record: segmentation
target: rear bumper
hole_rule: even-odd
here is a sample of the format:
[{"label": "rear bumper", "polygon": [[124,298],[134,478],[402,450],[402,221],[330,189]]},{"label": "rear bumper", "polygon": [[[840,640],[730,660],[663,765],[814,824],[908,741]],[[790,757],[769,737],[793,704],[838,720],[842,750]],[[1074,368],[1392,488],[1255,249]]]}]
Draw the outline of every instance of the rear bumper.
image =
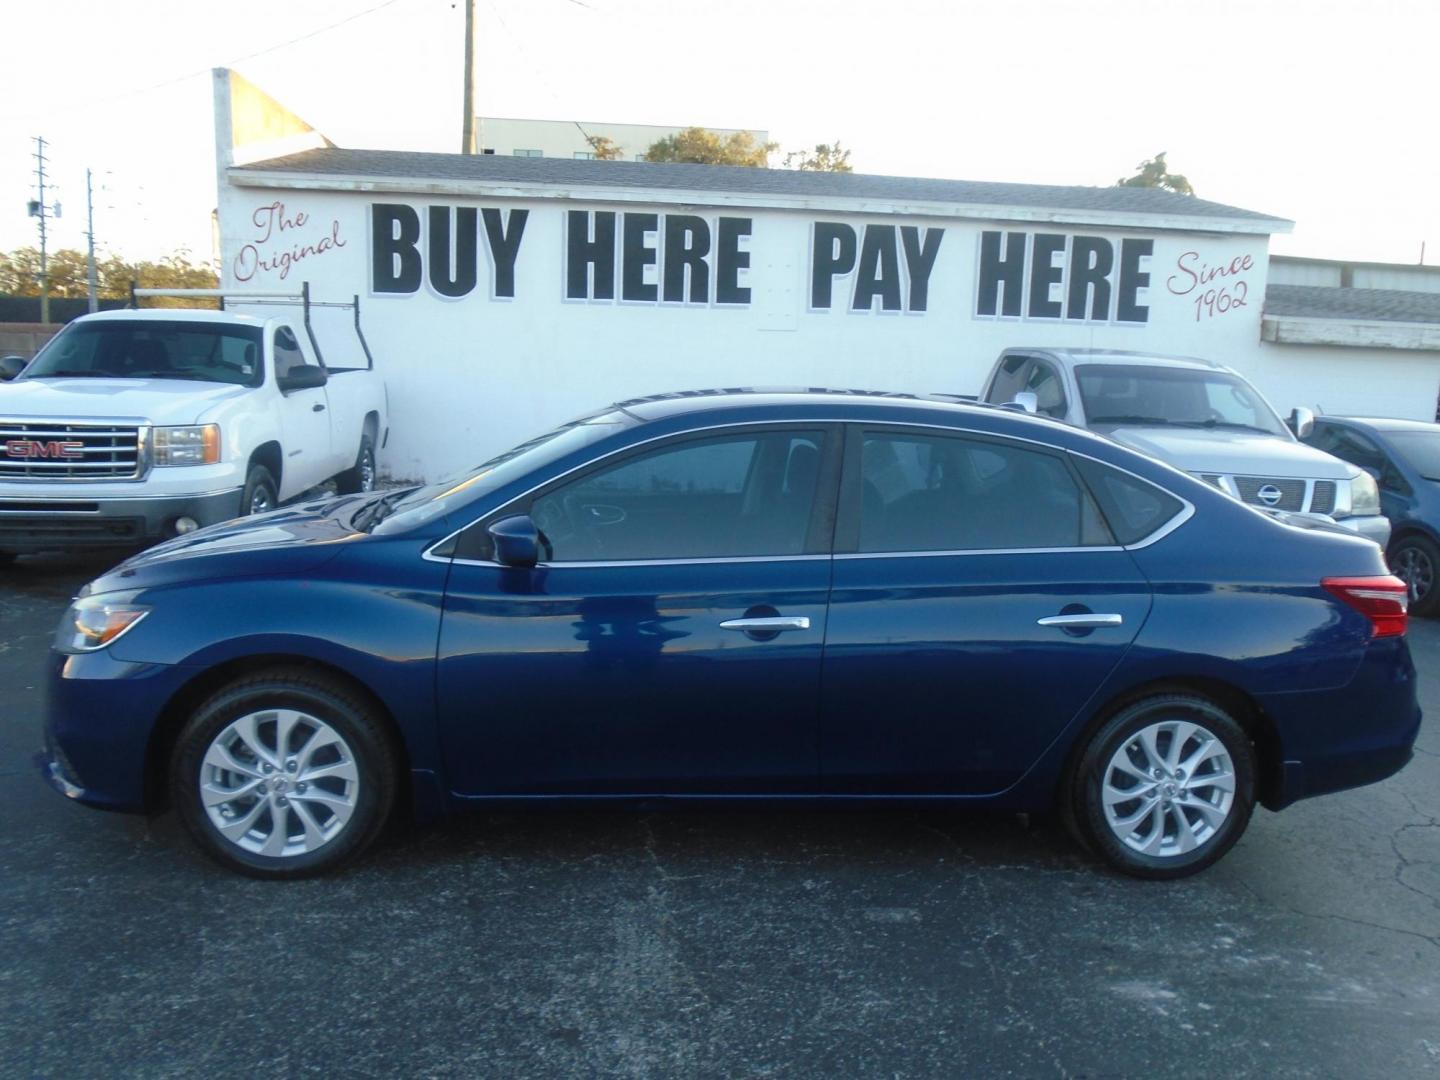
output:
[{"label": "rear bumper", "polygon": [[1423,717],[1417,699],[1417,675],[1403,637],[1371,642],[1353,680],[1345,687],[1313,692],[1257,695],[1257,701],[1270,721],[1278,744],[1268,748],[1272,773],[1261,784],[1262,802],[1274,811],[1301,799],[1379,782],[1397,773],[1410,761]]},{"label": "rear bumper", "polygon": [[0,490],[0,552],[19,553],[86,548],[133,547],[175,536],[175,521],[188,516],[202,527],[236,517],[240,504],[240,489],[226,489],[204,493],[158,497],[40,498],[12,493],[12,489]]}]

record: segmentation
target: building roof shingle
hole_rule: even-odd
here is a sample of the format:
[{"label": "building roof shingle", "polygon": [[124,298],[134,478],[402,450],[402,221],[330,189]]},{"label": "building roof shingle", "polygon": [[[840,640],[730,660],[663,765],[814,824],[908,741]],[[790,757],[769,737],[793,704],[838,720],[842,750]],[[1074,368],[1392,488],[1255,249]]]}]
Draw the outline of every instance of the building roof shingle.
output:
[{"label": "building roof shingle", "polygon": [[1266,316],[1367,321],[1440,324],[1440,294],[1394,290],[1271,284],[1267,289],[1264,310]]},{"label": "building roof shingle", "polygon": [[1175,216],[1289,225],[1285,219],[1153,188],[1057,186],[707,165],[428,153],[323,147],[236,167],[233,172],[346,177],[377,177],[395,180],[438,181],[711,192],[787,198],[820,197],[1054,209],[1068,211]]}]

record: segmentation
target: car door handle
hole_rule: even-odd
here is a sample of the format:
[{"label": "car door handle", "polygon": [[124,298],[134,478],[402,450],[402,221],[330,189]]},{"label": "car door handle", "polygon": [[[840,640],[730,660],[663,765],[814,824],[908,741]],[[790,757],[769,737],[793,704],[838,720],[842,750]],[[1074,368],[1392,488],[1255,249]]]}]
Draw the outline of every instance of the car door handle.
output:
[{"label": "car door handle", "polygon": [[719,624],[722,629],[742,631],[766,631],[775,632],[787,630],[808,630],[810,626],[810,618],[803,616],[773,616],[732,619],[723,621]]},{"label": "car door handle", "polygon": [[325,411],[326,406],[323,404],[317,403],[312,406],[312,412],[320,412]]},{"label": "car door handle", "polygon": [[1087,613],[1063,614],[1040,618],[1036,624],[1045,627],[1059,627],[1065,629],[1083,629],[1121,626],[1124,620],[1120,614]]}]

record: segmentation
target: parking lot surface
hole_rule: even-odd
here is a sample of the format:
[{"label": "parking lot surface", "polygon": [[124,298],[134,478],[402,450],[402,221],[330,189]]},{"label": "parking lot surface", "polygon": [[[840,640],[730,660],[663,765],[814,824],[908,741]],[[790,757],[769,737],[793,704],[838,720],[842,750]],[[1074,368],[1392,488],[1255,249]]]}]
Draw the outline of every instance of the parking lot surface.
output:
[{"label": "parking lot surface", "polygon": [[[1362,1077],[1440,1076],[1440,737],[1429,719],[1412,765],[1385,784],[1299,804],[1276,816],[1260,809],[1240,845],[1212,871],[1182,882],[1153,884],[1119,877],[1080,853],[1054,825],[940,809],[571,810],[477,815],[423,830],[397,830],[341,877],[275,884],[233,877],[194,854],[171,816],[149,821],[85,810],[49,792],[29,763],[40,741],[42,660],[66,600],[106,562],[45,556],[0,571],[0,1057],[7,1076],[600,1075],[637,1076],[1171,1076]],[[1440,622],[1410,624],[1426,714],[1440,718]]]}]

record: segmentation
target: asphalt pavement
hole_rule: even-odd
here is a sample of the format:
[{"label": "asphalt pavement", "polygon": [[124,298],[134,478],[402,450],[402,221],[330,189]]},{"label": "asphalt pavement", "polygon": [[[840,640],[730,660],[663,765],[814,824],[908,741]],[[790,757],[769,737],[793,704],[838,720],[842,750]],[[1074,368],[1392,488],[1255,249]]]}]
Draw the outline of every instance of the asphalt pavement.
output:
[{"label": "asphalt pavement", "polygon": [[[0,571],[0,1068],[6,1076],[283,1077],[305,1076],[962,1077],[1440,1077],[1440,734],[1428,720],[1412,765],[1387,783],[1257,814],[1241,843],[1214,869],[1181,883],[1145,883],[1117,876],[1081,854],[1053,825],[939,809],[570,810],[477,815],[430,829],[396,831],[343,876],[291,884],[238,879],[194,854],[171,816],[151,821],[87,810],[52,794],[29,761],[40,740],[42,659],[65,602],[105,561],[45,556]],[[1440,720],[1440,623],[1413,622],[1411,633],[1426,713]]]}]

